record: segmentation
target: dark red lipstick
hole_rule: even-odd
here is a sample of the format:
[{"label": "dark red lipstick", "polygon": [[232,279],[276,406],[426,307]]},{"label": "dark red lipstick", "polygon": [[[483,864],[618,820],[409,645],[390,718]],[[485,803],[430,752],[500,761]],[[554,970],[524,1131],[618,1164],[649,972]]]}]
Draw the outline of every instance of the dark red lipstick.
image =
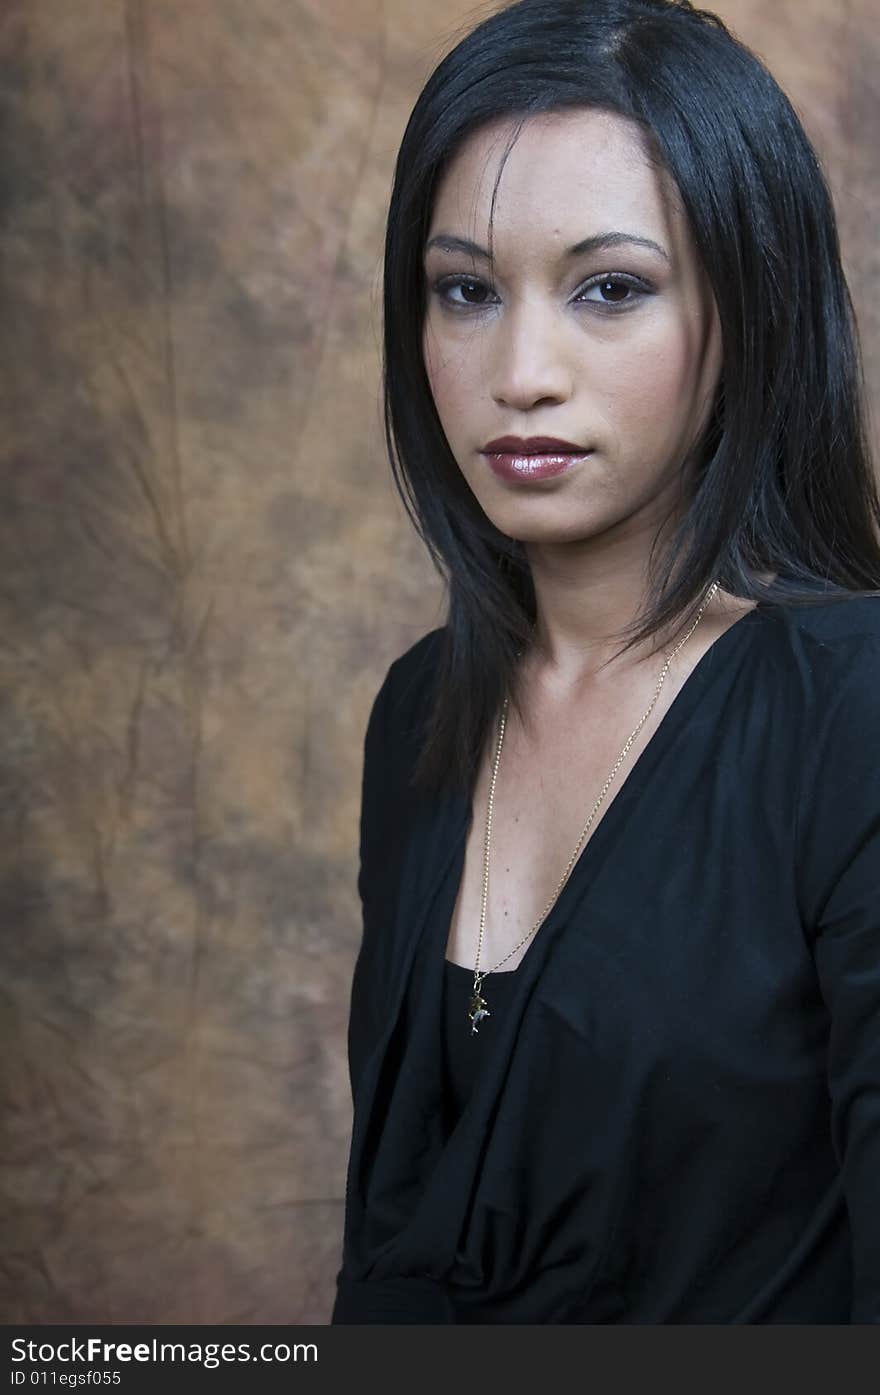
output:
[{"label": "dark red lipstick", "polygon": [[525,482],[556,476],[568,470],[589,454],[588,450],[574,443],[557,438],[543,436],[524,438],[507,435],[492,440],[484,445],[481,451],[494,473],[502,479]]}]

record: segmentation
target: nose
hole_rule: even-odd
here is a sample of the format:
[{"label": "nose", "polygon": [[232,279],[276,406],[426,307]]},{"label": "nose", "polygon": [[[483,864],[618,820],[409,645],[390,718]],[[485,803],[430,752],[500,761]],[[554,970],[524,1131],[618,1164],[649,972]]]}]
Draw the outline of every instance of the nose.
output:
[{"label": "nose", "polygon": [[496,403],[520,410],[528,410],[541,404],[564,402],[572,393],[571,369],[566,359],[563,329],[551,312],[534,303],[528,304],[523,300],[507,310],[492,326],[491,369],[491,392]]}]

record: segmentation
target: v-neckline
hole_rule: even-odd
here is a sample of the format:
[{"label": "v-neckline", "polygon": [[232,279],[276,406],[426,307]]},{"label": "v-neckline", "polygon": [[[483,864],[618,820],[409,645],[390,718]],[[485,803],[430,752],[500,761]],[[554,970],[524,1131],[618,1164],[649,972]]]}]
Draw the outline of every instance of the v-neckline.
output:
[{"label": "v-neckline", "polygon": [[[578,918],[574,914],[600,877],[643,791],[711,684],[730,670],[724,659],[738,655],[744,636],[733,631],[754,629],[759,610],[757,606],[726,630],[702,655],[629,772],[612,805],[581,852],[569,878],[511,977],[495,1037],[485,1040],[480,1069],[467,1103],[448,1134],[436,1114],[443,1094],[443,1065],[438,1045],[443,1027],[444,975],[471,973],[469,968],[444,969],[449,922],[463,871],[466,836],[474,812],[469,794],[463,790],[419,807],[405,856],[385,978],[378,963],[372,968],[388,991],[381,1027],[363,1062],[355,1086],[357,1099],[352,1136],[353,1196],[363,1203],[379,1165],[402,1168],[399,1139],[416,1136],[424,1182],[414,1203],[372,1265],[371,1276],[379,1279],[423,1264],[426,1253],[453,1264],[457,1235],[465,1221],[468,1198],[457,1191],[461,1178],[478,1165],[527,1008],[547,960]],[[417,982],[405,1036],[400,1035],[401,1017],[416,974]],[[452,1213],[436,1205],[440,1196],[452,1197]],[[380,1139],[376,1124],[376,1108],[387,1122]],[[388,1140],[384,1161],[380,1158],[382,1137]]]},{"label": "v-neckline", "polygon": [[[721,673],[717,658],[743,636],[739,633],[774,608],[771,603],[759,602],[717,637],[701,656],[679,690],[651,736],[630,766],[605,814],[582,849],[563,887],[514,969],[508,972],[512,978],[521,978],[528,959],[533,957],[541,937],[540,930],[566,910],[570,899],[583,881],[584,868],[592,861],[600,859],[604,849],[615,836],[617,826],[662,757],[663,751],[698,702],[712,677]],[[454,879],[455,892],[452,902],[453,910],[457,900],[464,871],[465,846],[474,815],[472,792],[462,797],[460,821],[455,840],[455,852],[449,873]],[[447,959],[448,925],[443,937],[442,952],[444,962],[473,974],[474,970]]]}]

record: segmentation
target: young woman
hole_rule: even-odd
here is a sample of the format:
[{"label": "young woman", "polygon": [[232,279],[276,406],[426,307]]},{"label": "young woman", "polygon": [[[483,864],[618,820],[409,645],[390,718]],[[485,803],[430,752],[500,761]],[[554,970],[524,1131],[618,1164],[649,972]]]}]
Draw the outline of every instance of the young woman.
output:
[{"label": "young woman", "polygon": [[418,99],[400,148],[388,223],[385,288],[386,423],[394,475],[415,525],[448,584],[448,619],[390,666],[366,734],[359,885],[365,922],[352,990],[348,1047],[354,1108],[343,1255],[332,1322],[627,1323],[880,1322],[880,508],[866,448],[856,336],[829,194],[816,157],[788,100],[758,60],[711,14],[664,0],[523,0],[485,20],[441,62]]}]

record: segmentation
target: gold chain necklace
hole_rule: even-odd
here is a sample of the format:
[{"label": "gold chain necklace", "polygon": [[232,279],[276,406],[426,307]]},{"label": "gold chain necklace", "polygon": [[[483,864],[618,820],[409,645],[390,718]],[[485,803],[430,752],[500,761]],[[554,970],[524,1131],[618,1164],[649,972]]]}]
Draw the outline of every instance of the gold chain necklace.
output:
[{"label": "gold chain necklace", "polygon": [[574,867],[587,834],[620,766],[656,704],[671,662],[677,652],[692,635],[719,586],[716,580],[710,588],[689,630],[666,658],[655,693],[647,710],[626,742],[593,807],[563,874],[537,922],[510,952],[490,970],[480,972],[479,968],[488,896],[491,831],[495,789],[508,709],[508,697],[503,703],[488,800],[484,852],[484,866],[479,937],[474,975],[473,991],[468,1012],[472,1035],[478,1032],[478,1021],[491,1015],[480,989],[484,978],[499,968],[536,933],[554,904]]}]

